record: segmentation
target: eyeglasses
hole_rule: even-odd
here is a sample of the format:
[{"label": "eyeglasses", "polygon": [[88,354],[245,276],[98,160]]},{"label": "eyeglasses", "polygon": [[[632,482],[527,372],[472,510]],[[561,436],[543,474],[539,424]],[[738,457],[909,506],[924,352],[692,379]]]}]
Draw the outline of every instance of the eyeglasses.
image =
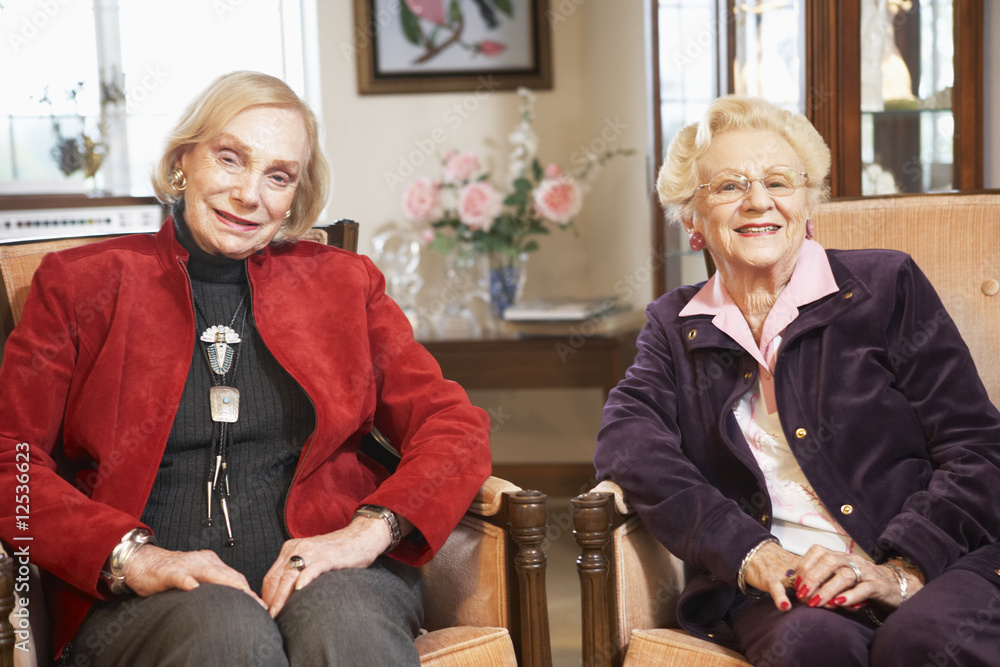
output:
[{"label": "eyeglasses", "polygon": [[696,188],[696,192],[704,188],[708,188],[708,193],[721,202],[733,202],[748,194],[753,182],[759,181],[767,194],[773,197],[781,197],[791,195],[796,189],[805,185],[808,179],[808,175],[789,167],[775,167],[763,177],[757,178],[751,178],[739,173],[725,173],[717,175],[708,183],[703,184]]}]

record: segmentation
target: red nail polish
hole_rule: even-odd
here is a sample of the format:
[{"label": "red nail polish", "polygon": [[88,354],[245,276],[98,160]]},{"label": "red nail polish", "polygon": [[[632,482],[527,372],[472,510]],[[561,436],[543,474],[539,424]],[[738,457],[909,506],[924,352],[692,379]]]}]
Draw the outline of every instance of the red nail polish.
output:
[{"label": "red nail polish", "polygon": [[861,609],[864,605],[864,603],[857,603],[855,604],[850,606],[851,609],[856,610]]},{"label": "red nail polish", "polygon": [[813,607],[817,607],[822,601],[820,595],[816,595],[808,601],[808,606]]},{"label": "red nail polish", "polygon": [[807,597],[810,592],[808,586],[803,585],[797,589],[796,595],[799,599],[803,599]]},{"label": "red nail polish", "polygon": [[843,605],[846,601],[846,597],[842,596],[838,596],[831,601],[831,604],[838,606]]},{"label": "red nail polish", "polygon": [[795,587],[797,591],[801,585],[801,576],[796,576],[795,583]]},{"label": "red nail polish", "polygon": [[790,603],[786,601],[781,603],[780,607],[782,611],[787,611],[790,607]]}]

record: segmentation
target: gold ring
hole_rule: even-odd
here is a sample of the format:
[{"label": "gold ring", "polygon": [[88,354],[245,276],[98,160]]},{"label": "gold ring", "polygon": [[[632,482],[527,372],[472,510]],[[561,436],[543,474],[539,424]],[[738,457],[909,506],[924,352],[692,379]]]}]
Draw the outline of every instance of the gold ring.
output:
[{"label": "gold ring", "polygon": [[297,555],[290,557],[288,562],[289,566],[293,569],[300,571],[302,571],[306,566],[305,562],[303,558]]}]

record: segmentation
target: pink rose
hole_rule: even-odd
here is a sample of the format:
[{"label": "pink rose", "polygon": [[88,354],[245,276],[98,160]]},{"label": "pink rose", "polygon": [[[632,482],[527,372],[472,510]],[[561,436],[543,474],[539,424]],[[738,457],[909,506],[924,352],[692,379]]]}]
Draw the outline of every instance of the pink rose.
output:
[{"label": "pink rose", "polygon": [[461,222],[472,228],[487,228],[502,211],[503,201],[502,195],[487,181],[481,181],[466,185],[458,194],[458,215]]},{"label": "pink rose", "polygon": [[420,224],[433,222],[441,218],[443,214],[443,208],[440,197],[439,185],[428,178],[420,178],[413,182],[405,191],[403,195],[402,206],[405,217],[410,221]]},{"label": "pink rose", "polygon": [[554,179],[548,178],[543,180],[534,192],[534,202],[535,206],[543,218],[561,224],[565,224],[571,221],[579,212],[582,206],[582,194],[579,187],[573,178],[568,175],[564,175]]},{"label": "pink rose", "polygon": [[554,163],[552,163],[545,167],[544,172],[544,177],[550,179],[555,179],[560,177],[563,173],[563,172],[559,165]]},{"label": "pink rose", "polygon": [[433,229],[426,229],[421,233],[421,237],[424,242],[428,244],[435,240],[436,235]]},{"label": "pink rose", "polygon": [[479,43],[479,51],[484,55],[491,57],[499,55],[504,52],[506,48],[505,44],[489,40],[485,40]]},{"label": "pink rose", "polygon": [[452,183],[458,183],[470,181],[480,173],[481,169],[481,165],[477,155],[472,152],[467,152],[459,153],[451,151],[445,154],[445,160],[443,168],[443,173],[445,182]]}]

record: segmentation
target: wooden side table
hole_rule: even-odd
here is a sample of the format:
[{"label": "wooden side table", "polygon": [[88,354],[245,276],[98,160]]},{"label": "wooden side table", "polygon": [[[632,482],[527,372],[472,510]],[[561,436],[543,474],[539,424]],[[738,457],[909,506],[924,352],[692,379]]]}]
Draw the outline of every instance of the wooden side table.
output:
[{"label": "wooden side table", "polygon": [[[477,339],[427,340],[420,341],[440,364],[444,377],[456,381],[468,390],[477,389],[601,388],[606,396],[622,377],[635,356],[638,328],[609,335],[575,335],[532,337],[486,337]],[[523,487],[543,489],[550,495],[576,496],[582,484],[593,478],[595,471],[590,463],[545,464],[494,464],[494,473]]]}]

